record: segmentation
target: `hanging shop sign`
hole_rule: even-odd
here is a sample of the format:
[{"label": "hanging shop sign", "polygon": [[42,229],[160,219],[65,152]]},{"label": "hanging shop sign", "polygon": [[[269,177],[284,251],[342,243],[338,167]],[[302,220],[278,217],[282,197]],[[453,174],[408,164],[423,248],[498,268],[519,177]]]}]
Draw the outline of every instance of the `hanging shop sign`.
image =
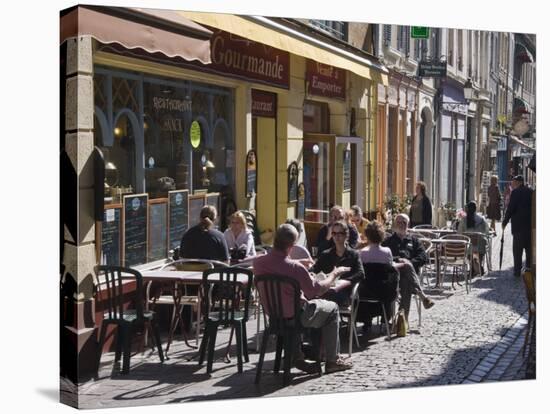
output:
[{"label": "hanging shop sign", "polygon": [[418,65],[418,76],[421,77],[442,77],[440,78],[446,77],[447,73],[447,61],[429,60],[421,60]]},{"label": "hanging shop sign", "polygon": [[246,196],[251,197],[257,193],[257,159],[255,150],[249,150],[247,154],[246,161]]},{"label": "hanging shop sign", "polygon": [[251,94],[252,101],[251,106],[252,116],[276,118],[277,95],[273,93],[252,89]]},{"label": "hanging shop sign", "polygon": [[345,87],[346,85],[346,74],[345,70],[310,60],[307,60],[306,69],[307,94],[332,98],[345,99],[346,95]]},{"label": "hanging shop sign", "polygon": [[214,33],[211,38],[211,49],[212,63],[208,65],[201,65],[205,70],[219,73],[223,75],[255,80],[267,84],[289,89],[290,57],[289,53],[281,50],[240,37],[220,30],[212,29]]},{"label": "hanging shop sign", "polygon": [[298,193],[297,189],[298,183],[298,164],[294,160],[289,166],[287,171],[288,175],[288,203],[297,202]]}]

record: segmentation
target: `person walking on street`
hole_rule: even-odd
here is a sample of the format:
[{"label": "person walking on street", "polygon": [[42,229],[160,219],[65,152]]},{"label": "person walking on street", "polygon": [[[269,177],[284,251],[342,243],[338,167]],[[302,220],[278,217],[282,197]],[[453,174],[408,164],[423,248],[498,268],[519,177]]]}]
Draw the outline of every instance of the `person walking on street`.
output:
[{"label": "person walking on street", "polygon": [[520,277],[521,273],[523,250],[526,252],[526,263],[529,268],[531,264],[531,216],[532,198],[533,190],[525,185],[523,176],[519,175],[513,178],[512,183],[512,190],[502,225],[503,234],[506,227],[510,220],[512,224],[513,245],[514,275]]},{"label": "person walking on street", "polygon": [[491,220],[490,226],[493,231],[497,230],[496,229],[496,221],[501,221],[501,209],[502,197],[499,189],[497,184],[498,182],[498,177],[495,175],[491,176],[490,185],[488,189],[488,195],[489,203],[487,209],[487,218]]},{"label": "person walking on street", "polygon": [[416,193],[411,203],[410,212],[411,228],[413,228],[417,225],[423,225],[421,224],[432,225],[432,205],[429,199],[426,194],[426,184],[420,180],[416,185],[415,191]]}]

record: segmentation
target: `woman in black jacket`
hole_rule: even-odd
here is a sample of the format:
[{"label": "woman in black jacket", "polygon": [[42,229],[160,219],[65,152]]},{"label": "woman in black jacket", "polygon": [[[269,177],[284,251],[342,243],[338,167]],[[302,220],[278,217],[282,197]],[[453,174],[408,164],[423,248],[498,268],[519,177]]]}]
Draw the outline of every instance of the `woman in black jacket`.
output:
[{"label": "woman in black jacket", "polygon": [[362,264],[360,260],[358,252],[348,246],[347,241],[349,234],[349,229],[347,224],[343,221],[336,221],[332,227],[332,234],[334,243],[333,247],[320,253],[317,261],[309,271],[316,273],[322,272],[328,274],[336,267],[341,266],[350,268],[350,270],[340,276],[339,285],[339,290],[330,289],[322,298],[335,302],[341,306],[348,302],[353,286],[363,280],[365,276]]},{"label": "woman in black jacket", "polygon": [[416,185],[416,194],[412,201],[409,216],[411,221],[410,226],[412,228],[417,225],[425,224],[432,225],[432,205],[429,199],[426,194],[426,183],[419,181]]}]

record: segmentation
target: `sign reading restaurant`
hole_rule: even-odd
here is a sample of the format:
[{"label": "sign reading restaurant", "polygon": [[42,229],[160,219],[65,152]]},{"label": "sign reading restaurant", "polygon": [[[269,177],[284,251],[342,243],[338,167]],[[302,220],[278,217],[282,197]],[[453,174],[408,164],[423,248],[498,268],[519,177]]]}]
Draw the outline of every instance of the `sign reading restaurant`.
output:
[{"label": "sign reading restaurant", "polygon": [[205,70],[222,74],[255,81],[288,89],[289,85],[290,59],[289,53],[269,46],[254,42],[220,30],[212,29],[214,33],[211,39],[211,49],[212,63],[207,65],[201,65]]},{"label": "sign reading restaurant", "polygon": [[252,115],[262,117],[269,117],[273,118],[276,117],[276,99],[277,95],[273,93],[252,89],[251,92],[252,103],[251,106]]},{"label": "sign reading restaurant", "polygon": [[311,60],[307,60],[306,73],[306,80],[308,87],[307,94],[332,98],[345,99],[346,72],[342,69],[316,62]]}]

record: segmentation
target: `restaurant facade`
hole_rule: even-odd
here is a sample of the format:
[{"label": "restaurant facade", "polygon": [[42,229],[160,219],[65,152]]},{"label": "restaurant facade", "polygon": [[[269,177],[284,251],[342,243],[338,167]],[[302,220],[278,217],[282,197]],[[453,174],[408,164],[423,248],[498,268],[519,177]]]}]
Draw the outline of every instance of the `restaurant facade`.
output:
[{"label": "restaurant facade", "polygon": [[[266,243],[276,226],[291,216],[316,224],[327,220],[330,204],[342,204],[345,208],[357,203],[366,210],[375,208],[374,168],[377,94],[379,85],[387,85],[386,69],[373,59],[349,54],[268,19],[215,14],[78,6],[61,13],[61,193],[62,345],[62,367],[71,378],[84,377],[95,369],[97,327],[102,315],[96,292],[101,289],[94,275],[94,265],[109,264],[146,269],[161,266],[179,244],[184,231],[198,221],[198,213],[204,204],[215,204],[221,214],[216,225],[223,231],[227,215],[236,209],[253,210]],[[78,372],[71,372],[70,364],[78,366]]]}]

